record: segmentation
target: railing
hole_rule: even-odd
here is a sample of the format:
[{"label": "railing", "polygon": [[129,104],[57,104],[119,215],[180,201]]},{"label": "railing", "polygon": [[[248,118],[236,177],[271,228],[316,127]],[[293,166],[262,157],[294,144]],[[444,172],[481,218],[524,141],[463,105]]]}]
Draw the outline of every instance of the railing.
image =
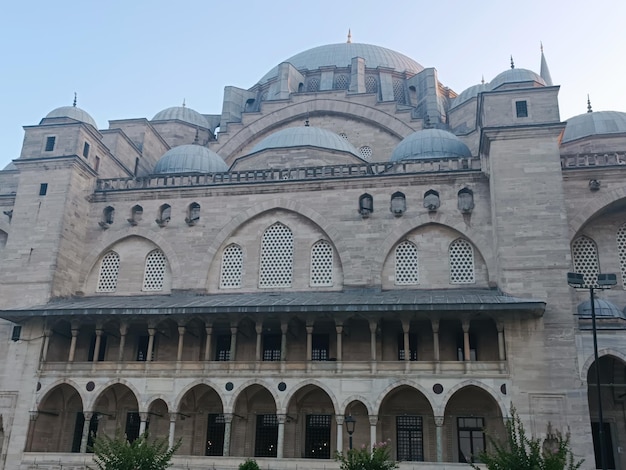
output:
[{"label": "railing", "polygon": [[617,152],[613,153],[604,153],[582,154],[561,155],[561,163],[562,169],[570,169],[615,166],[622,166],[626,165],[626,152]]},{"label": "railing", "polygon": [[146,177],[101,179],[97,181],[96,192],[102,192],[151,189],[162,189],[176,187],[187,187],[246,184],[259,183],[334,179],[357,178],[400,174],[454,172],[463,171],[481,171],[481,158],[469,158],[451,159],[447,158],[396,162],[368,163],[295,168],[287,169],[268,169],[237,171],[220,173],[155,175]]}]

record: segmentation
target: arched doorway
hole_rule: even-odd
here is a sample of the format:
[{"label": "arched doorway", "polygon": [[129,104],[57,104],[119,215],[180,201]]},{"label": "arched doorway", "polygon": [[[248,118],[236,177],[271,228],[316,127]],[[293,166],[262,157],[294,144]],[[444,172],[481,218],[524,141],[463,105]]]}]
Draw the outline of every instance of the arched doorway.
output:
[{"label": "arched doorway", "polygon": [[[355,419],[354,428],[354,432],[352,436],[353,448],[360,448],[364,446],[370,447],[370,425],[368,411],[365,405],[360,401],[356,400],[349,403],[345,411],[345,416],[351,416]],[[344,421],[344,427],[342,439],[342,447],[346,452],[349,448],[349,437]]]},{"label": "arched doorway", "polygon": [[151,403],[149,407],[146,428],[151,439],[167,439],[169,434],[169,418],[168,407],[164,400],[160,399],[157,399]]},{"label": "arched doorway", "polygon": [[132,390],[124,384],[116,383],[106,388],[96,400],[94,407],[90,433],[97,434],[103,433],[109,436],[114,436],[119,430],[123,431],[129,441],[133,441],[140,435],[141,422],[137,399]]},{"label": "arched doorway", "polygon": [[216,391],[207,385],[202,384],[194,387],[185,393],[180,402],[175,434],[177,439],[181,439],[182,443],[178,453],[182,455],[193,455],[222,456],[224,451],[224,445],[225,425],[222,400]]},{"label": "arched doorway", "polygon": [[230,456],[276,457],[278,449],[278,423],[275,400],[271,393],[263,386],[255,384],[244,389],[237,398],[232,421],[231,448]]}]

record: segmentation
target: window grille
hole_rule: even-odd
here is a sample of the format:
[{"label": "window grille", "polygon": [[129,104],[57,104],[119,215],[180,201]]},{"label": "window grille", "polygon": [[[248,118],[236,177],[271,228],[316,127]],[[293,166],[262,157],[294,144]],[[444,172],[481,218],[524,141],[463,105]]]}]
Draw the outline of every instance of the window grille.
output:
[{"label": "window grille", "polygon": [[408,241],[404,241],[397,246],[395,252],[395,285],[413,285],[419,283],[418,254],[416,245]]},{"label": "window grille", "polygon": [[46,183],[41,183],[40,186],[39,194],[40,196],[44,196],[47,194],[48,184]]},{"label": "window grille", "polygon": [[572,244],[572,253],[574,268],[575,272],[583,274],[585,283],[585,287],[592,287],[597,285],[597,276],[599,272],[599,268],[597,246],[593,240],[585,236],[581,236],[574,240]]},{"label": "window grille", "polygon": [[222,259],[222,262],[220,278],[220,288],[241,288],[243,260],[243,250],[238,244],[231,244],[225,248]]},{"label": "window grille", "polygon": [[331,439],[331,415],[306,415],[306,422],[305,451],[305,458],[326,459],[330,459]]},{"label": "window grille", "polygon": [[362,158],[367,161],[370,161],[372,157],[373,152],[371,147],[367,146],[363,146],[359,148],[359,153]]},{"label": "window grille", "polygon": [[87,142],[84,143],[83,152],[83,156],[84,158],[88,158],[90,149],[90,144]]},{"label": "window grille", "polygon": [[54,150],[56,137],[54,136],[48,136],[46,139],[45,151],[49,152]]},{"label": "window grille", "polygon": [[293,266],[293,235],[290,229],[284,225],[277,223],[268,228],[263,235],[261,245],[261,252],[259,276],[259,287],[265,288],[278,287],[290,287],[292,282]]},{"label": "window grille", "polygon": [[223,414],[208,414],[207,427],[207,433],[205,455],[208,456],[222,456],[223,452],[225,428],[225,423]]},{"label": "window grille", "polygon": [[371,75],[367,75],[369,76],[366,76],[365,81],[366,93],[377,93],[378,91],[378,81],[375,76]]},{"label": "window grille", "polygon": [[424,461],[423,446],[423,430],[422,417],[418,416],[396,416],[397,450],[397,459],[400,461]]},{"label": "window grille", "polygon": [[468,284],[475,283],[474,251],[472,246],[467,240],[459,239],[451,243],[449,250],[450,274],[450,284]]},{"label": "window grille", "polygon": [[119,256],[116,252],[110,251],[102,258],[96,292],[115,292],[118,280],[120,260]]},{"label": "window grille", "polygon": [[321,240],[314,244],[311,250],[311,261],[310,284],[312,286],[333,286],[333,251],[331,245],[326,240]]},{"label": "window grille", "polygon": [[230,361],[231,339],[231,335],[223,334],[217,336],[216,341],[216,352],[215,361]]},{"label": "window grille", "polygon": [[623,288],[626,289],[626,223],[618,229],[617,234],[617,247],[620,264],[620,269],[622,277]]},{"label": "window grille", "polygon": [[319,78],[315,77],[313,77],[308,80],[307,85],[307,91],[310,92],[315,92],[319,91],[319,82],[320,84]]},{"label": "window grille", "polygon": [[[125,431],[125,435],[127,440],[131,443],[139,437],[140,423],[141,422],[139,412],[128,412],[127,417]],[[148,422],[145,426],[147,427]]]},{"label": "window grille", "polygon": [[158,250],[154,250],[149,253],[146,259],[142,291],[159,291],[163,290],[166,264],[166,258],[162,251]]},{"label": "window grille", "polygon": [[329,358],[329,336],[326,334],[312,334],[312,355],[311,357],[313,361],[327,361]]},{"label": "window grille", "polygon": [[347,75],[340,74],[335,77],[334,85],[334,89],[337,90],[341,90],[348,89],[349,80]]},{"label": "window grille", "polygon": [[528,110],[527,101],[516,101],[516,114],[518,118],[527,117],[528,117]]},{"label": "window grille", "polygon": [[461,417],[457,418],[458,432],[459,462],[467,463],[480,461],[477,458],[481,452],[485,452],[485,443],[484,422],[483,418],[472,418]]},{"label": "window grille", "polygon": [[277,457],[278,432],[278,422],[276,414],[262,414],[257,416],[256,424],[255,457]]},{"label": "window grille", "polygon": [[393,86],[394,100],[399,104],[405,104],[406,100],[405,93],[405,85],[403,80],[397,79],[393,81]]},{"label": "window grille", "polygon": [[281,361],[281,335],[277,334],[267,334],[263,336],[263,361]]},{"label": "window grille", "polygon": [[[409,333],[409,361],[417,361],[417,334],[413,333]],[[405,360],[404,334],[405,333],[400,333],[398,336],[398,360],[402,361]]]}]

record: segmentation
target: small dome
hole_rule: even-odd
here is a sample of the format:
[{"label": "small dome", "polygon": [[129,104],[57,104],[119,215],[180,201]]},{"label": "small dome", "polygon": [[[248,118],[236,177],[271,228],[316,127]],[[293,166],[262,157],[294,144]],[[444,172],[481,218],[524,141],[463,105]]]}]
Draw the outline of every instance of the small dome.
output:
[{"label": "small dome", "polygon": [[494,90],[505,84],[524,82],[536,82],[543,86],[546,86],[544,79],[534,72],[530,70],[518,68],[513,68],[505,71],[496,76],[490,83],[489,89]]},{"label": "small dome", "polygon": [[171,107],[159,112],[153,117],[152,121],[174,120],[178,120],[189,123],[195,126],[199,126],[206,129],[210,128],[209,121],[202,115],[193,109],[183,106]]},{"label": "small dome", "polygon": [[216,153],[200,145],[189,144],[179,146],[171,149],[165,153],[157,163],[154,170],[154,174],[193,173],[213,173],[224,172],[229,169],[223,159]]},{"label": "small dome", "polygon": [[601,135],[619,133],[626,133],[626,113],[613,111],[600,111],[598,112],[588,112],[568,119],[562,140],[562,143],[593,135]]},{"label": "small dome", "polygon": [[53,110],[46,115],[45,118],[68,118],[85,123],[92,125],[95,129],[99,129],[95,121],[87,112],[76,106],[63,106],[65,107],[60,107]]},{"label": "small dome", "polygon": [[458,106],[471,99],[477,96],[481,92],[489,90],[489,84],[479,84],[471,86],[462,92],[453,100],[451,104],[451,108]]},{"label": "small dome", "polygon": [[360,156],[355,147],[344,138],[330,131],[319,128],[307,126],[300,126],[283,129],[267,136],[253,147],[250,153],[253,153],[268,149],[309,146],[339,151],[348,152],[356,156]]},{"label": "small dome", "polygon": [[[350,66],[352,58],[359,57],[365,59],[366,67],[372,69],[379,67],[387,67],[399,72],[407,72],[413,75],[423,70],[423,66],[401,53],[375,45],[356,43],[339,43],[320,46],[299,53],[283,61],[292,64],[296,69],[312,71],[327,66],[332,66],[343,68]],[[277,77],[279,67],[275,67],[262,77],[259,83],[263,83],[272,78]]]},{"label": "small dome", "polygon": [[472,156],[468,147],[458,137],[451,133],[440,129],[425,129],[413,133],[405,138],[397,145],[392,154],[390,161],[413,160],[436,158],[468,158]]},{"label": "small dome", "polygon": [[[594,304],[596,317],[603,318],[626,318],[623,312],[616,306],[612,303],[608,301],[600,299],[595,299]],[[578,315],[582,317],[592,317],[591,308],[591,301],[587,300],[579,304],[577,309],[578,311]]]}]

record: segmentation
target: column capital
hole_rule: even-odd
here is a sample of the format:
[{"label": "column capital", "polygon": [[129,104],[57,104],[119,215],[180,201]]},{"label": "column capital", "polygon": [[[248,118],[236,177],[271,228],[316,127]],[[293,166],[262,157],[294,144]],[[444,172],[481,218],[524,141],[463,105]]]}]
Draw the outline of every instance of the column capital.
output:
[{"label": "column capital", "polygon": [[147,422],[149,419],[149,413],[147,412],[139,412],[140,420],[143,422]]},{"label": "column capital", "polygon": [[307,324],[306,326],[306,330],[307,334],[312,334],[314,329],[314,326],[312,325]]},{"label": "column capital", "polygon": [[497,321],[496,323],[496,327],[498,332],[501,333],[504,331],[504,323],[501,321]]},{"label": "column capital", "polygon": [[343,324],[336,324],[336,333],[338,334],[342,334],[343,332]]},{"label": "column capital", "polygon": [[372,416],[368,416],[369,422],[371,427],[372,426],[376,426],[378,422],[378,418],[379,419],[377,415],[370,415]]},{"label": "column capital", "polygon": [[230,329],[231,333],[231,335],[233,335],[237,334],[238,330],[238,327],[236,325],[234,326],[231,325]]},{"label": "column capital", "polygon": [[262,321],[257,321],[255,325],[255,330],[257,335],[261,335],[263,331],[263,325]]},{"label": "column capital", "polygon": [[464,333],[468,333],[470,328],[470,320],[468,319],[462,319],[462,328]]},{"label": "column capital", "polygon": [[205,324],[205,331],[207,335],[211,335],[212,333],[213,328],[212,324]]},{"label": "column capital", "polygon": [[410,329],[410,320],[406,319],[403,319],[401,323],[402,323],[403,334],[404,333],[409,333]]},{"label": "column capital", "polygon": [[169,420],[170,422],[174,422],[177,421],[178,417],[179,417],[179,413],[177,412],[169,412]]},{"label": "column capital", "polygon": [[285,424],[285,423],[287,420],[287,415],[285,414],[277,414],[276,416],[279,424]]},{"label": "column capital", "polygon": [[337,425],[342,425],[344,424],[345,416],[343,415],[336,415],[335,417]]},{"label": "column capital", "polygon": [[234,419],[234,414],[230,413],[223,413],[223,418],[225,423],[229,424],[232,423],[233,417]]},{"label": "column capital", "polygon": [[438,333],[439,331],[440,320],[437,318],[431,318],[431,325],[433,332],[434,333]]},{"label": "column capital", "polygon": [[150,336],[154,336],[156,333],[156,328],[152,327],[148,327],[148,332]]},{"label": "column capital", "polygon": [[125,336],[127,333],[128,329],[128,325],[126,322],[122,322],[119,327],[120,333],[120,335]]},{"label": "column capital", "polygon": [[186,327],[184,326],[178,326],[178,330],[179,336],[184,336],[184,335],[186,331]]},{"label": "column capital", "polygon": [[370,320],[369,323],[370,332],[373,333],[375,333],[378,327],[378,323],[377,320]]},{"label": "column capital", "polygon": [[444,416],[434,416],[435,425],[438,427],[439,427],[443,426],[444,422]]},{"label": "column capital", "polygon": [[281,333],[283,334],[287,334],[288,330],[288,323],[286,322],[281,322]]},{"label": "column capital", "polygon": [[30,421],[36,421],[38,417],[39,413],[39,411],[37,410],[30,410],[29,413]]},{"label": "column capital", "polygon": [[95,412],[91,411],[83,411],[83,414],[85,421],[90,421]]}]

